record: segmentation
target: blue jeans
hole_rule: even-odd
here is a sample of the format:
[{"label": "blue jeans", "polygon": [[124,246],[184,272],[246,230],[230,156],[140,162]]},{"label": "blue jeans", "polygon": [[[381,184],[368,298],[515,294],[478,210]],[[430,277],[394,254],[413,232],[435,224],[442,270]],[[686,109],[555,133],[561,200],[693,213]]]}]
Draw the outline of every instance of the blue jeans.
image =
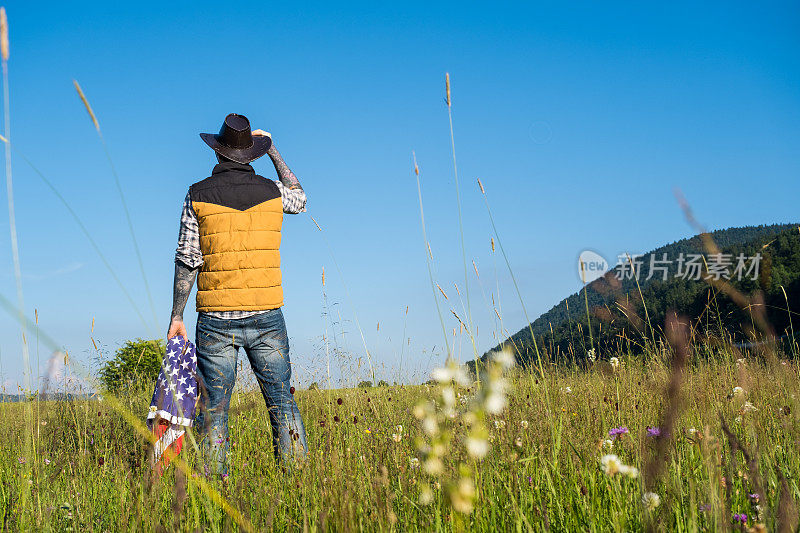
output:
[{"label": "blue jeans", "polygon": [[306,433],[298,408],[290,389],[291,368],[287,332],[282,312],[280,308],[246,318],[233,320],[215,318],[203,313],[198,316],[196,340],[198,376],[202,398],[195,425],[203,435],[202,448],[207,473],[227,474],[227,452],[229,447],[228,414],[232,391],[236,380],[238,348],[242,347],[247,355],[267,405],[272,431],[272,443],[276,458],[286,463],[307,453]]}]

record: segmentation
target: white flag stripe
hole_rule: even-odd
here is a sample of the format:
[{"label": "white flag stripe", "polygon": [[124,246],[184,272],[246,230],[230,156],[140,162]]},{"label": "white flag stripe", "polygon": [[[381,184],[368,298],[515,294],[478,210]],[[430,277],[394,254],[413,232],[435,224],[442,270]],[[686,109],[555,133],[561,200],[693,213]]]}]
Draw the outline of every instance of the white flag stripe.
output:
[{"label": "white flag stripe", "polygon": [[158,461],[166,449],[174,442],[182,436],[186,432],[183,430],[176,430],[171,427],[165,431],[161,438],[154,444],[154,460]]}]

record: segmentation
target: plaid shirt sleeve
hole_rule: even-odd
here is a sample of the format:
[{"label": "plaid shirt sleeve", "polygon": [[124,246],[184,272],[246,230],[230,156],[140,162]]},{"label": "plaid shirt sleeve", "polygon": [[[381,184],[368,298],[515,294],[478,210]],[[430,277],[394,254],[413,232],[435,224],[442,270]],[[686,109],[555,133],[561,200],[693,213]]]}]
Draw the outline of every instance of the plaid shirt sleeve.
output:
[{"label": "plaid shirt sleeve", "polygon": [[299,187],[295,188],[289,188],[279,181],[275,181],[276,184],[281,192],[283,211],[288,214],[295,214],[307,211],[305,207],[307,200],[306,194],[303,189]]},{"label": "plaid shirt sleeve", "polygon": [[203,259],[199,239],[199,229],[197,217],[192,207],[191,199],[189,193],[187,193],[183,206],[180,219],[180,227],[178,240],[178,244],[175,256],[175,261],[180,262],[192,269],[200,267],[203,263]]}]

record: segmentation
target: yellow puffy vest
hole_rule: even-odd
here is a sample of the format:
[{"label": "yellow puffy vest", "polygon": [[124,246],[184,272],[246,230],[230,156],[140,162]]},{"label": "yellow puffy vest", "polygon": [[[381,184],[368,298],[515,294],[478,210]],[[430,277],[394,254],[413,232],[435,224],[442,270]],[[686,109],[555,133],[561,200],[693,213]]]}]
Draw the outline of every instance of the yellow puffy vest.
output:
[{"label": "yellow puffy vest", "polygon": [[274,182],[255,174],[251,166],[232,162],[217,164],[211,177],[193,185],[190,189],[191,204],[197,216],[199,226],[200,246],[204,262],[198,275],[197,312],[222,311],[253,311],[274,309],[283,306],[279,252],[283,214],[280,190]]}]

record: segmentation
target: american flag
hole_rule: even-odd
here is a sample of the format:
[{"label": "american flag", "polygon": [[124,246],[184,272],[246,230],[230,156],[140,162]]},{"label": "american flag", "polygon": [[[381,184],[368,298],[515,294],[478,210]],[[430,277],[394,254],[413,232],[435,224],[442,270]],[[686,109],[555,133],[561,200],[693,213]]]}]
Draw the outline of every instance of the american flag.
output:
[{"label": "american flag", "polygon": [[152,398],[147,419],[148,426],[154,434],[153,460],[157,473],[162,473],[172,459],[179,453],[182,448],[186,429],[192,426],[198,397],[197,362],[195,346],[189,341],[180,336],[175,336],[168,340],[166,352]]}]

